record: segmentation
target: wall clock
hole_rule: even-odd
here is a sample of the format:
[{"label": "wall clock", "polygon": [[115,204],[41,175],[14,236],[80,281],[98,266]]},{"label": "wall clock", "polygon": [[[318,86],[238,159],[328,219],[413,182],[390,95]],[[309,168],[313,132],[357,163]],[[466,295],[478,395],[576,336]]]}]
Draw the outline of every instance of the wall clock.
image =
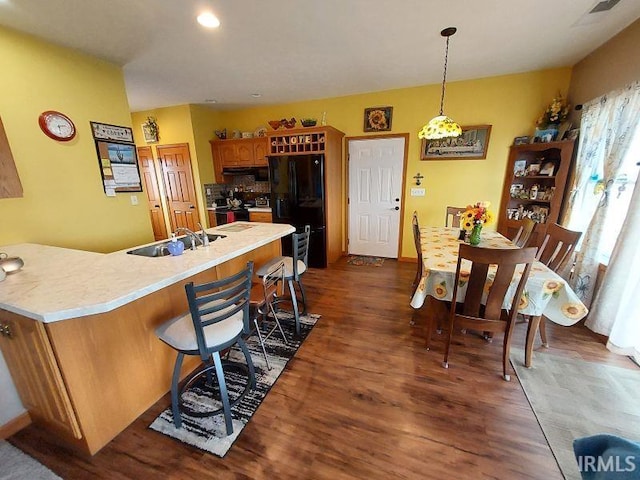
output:
[{"label": "wall clock", "polygon": [[60,141],[70,141],[76,136],[76,129],[72,120],[62,113],[55,111],[44,111],[39,118],[39,126],[46,135],[55,140]]}]

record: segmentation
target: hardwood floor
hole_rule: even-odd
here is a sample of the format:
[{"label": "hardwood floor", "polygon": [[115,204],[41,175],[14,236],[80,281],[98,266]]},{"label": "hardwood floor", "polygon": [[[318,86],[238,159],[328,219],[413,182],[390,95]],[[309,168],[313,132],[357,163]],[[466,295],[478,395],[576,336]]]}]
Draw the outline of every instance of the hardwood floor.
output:
[{"label": "hardwood floor", "polygon": [[[148,429],[148,425],[170,402],[167,395],[92,458],[83,458],[50,441],[47,435],[32,424],[8,440],[43,463],[65,479],[193,478],[240,479],[351,479],[355,478],[460,479],[562,479],[562,475],[514,373],[511,382],[501,380],[501,335],[490,344],[472,335],[454,337],[449,370],[441,367],[443,344],[435,337],[431,351],[425,351],[421,320],[409,327],[412,310],[408,302],[416,265],[387,260],[382,267],[351,266],[343,259],[327,270],[310,270],[304,277],[311,312],[323,315],[227,455],[222,459]],[[629,360],[606,351],[602,340],[582,326],[563,328],[548,321],[547,334],[554,353],[636,369]],[[526,323],[517,327],[513,345],[524,349]]]}]

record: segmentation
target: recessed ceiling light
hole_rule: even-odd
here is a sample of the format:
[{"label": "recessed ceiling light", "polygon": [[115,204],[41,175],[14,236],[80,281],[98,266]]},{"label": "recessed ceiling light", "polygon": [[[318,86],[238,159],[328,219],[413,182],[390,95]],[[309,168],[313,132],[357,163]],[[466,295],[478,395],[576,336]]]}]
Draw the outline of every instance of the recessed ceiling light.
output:
[{"label": "recessed ceiling light", "polygon": [[213,99],[205,99],[205,103],[217,103],[217,100]]},{"label": "recessed ceiling light", "polygon": [[262,96],[262,94],[258,93],[253,93],[252,92],[251,97],[256,98],[258,98]]},{"label": "recessed ceiling light", "polygon": [[198,23],[205,27],[210,28],[216,28],[220,26],[220,21],[213,13],[209,12],[201,13],[197,18]]}]

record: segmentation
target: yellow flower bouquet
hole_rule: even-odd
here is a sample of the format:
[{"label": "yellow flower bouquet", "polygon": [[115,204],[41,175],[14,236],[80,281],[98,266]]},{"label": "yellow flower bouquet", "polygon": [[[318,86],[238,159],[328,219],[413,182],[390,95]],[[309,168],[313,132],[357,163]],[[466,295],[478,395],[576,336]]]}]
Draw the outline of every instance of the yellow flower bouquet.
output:
[{"label": "yellow flower bouquet", "polygon": [[548,106],[536,123],[538,127],[546,127],[550,125],[557,125],[563,122],[568,117],[569,109],[569,105],[560,93],[559,93]]},{"label": "yellow flower bouquet", "polygon": [[493,222],[494,218],[493,213],[489,210],[490,202],[486,201],[484,202],[478,202],[474,205],[468,205],[465,211],[461,214],[460,221],[461,229],[469,232],[473,229],[475,225],[485,225]]}]

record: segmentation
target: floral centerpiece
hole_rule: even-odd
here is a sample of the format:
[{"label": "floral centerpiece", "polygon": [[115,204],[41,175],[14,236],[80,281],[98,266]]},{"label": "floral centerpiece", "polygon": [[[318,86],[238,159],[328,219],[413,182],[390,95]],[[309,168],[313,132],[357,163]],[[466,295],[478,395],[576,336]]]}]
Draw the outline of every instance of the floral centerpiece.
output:
[{"label": "floral centerpiece", "polygon": [[467,232],[471,232],[469,238],[469,242],[473,245],[479,244],[482,226],[493,222],[494,218],[493,213],[489,210],[490,202],[486,201],[482,202],[477,202],[476,204],[467,206],[465,211],[461,214],[460,221],[461,229]]},{"label": "floral centerpiece", "polygon": [[556,126],[565,121],[568,116],[569,110],[569,105],[560,93],[559,93],[547,107],[536,123],[537,127],[543,128],[551,126]]}]

